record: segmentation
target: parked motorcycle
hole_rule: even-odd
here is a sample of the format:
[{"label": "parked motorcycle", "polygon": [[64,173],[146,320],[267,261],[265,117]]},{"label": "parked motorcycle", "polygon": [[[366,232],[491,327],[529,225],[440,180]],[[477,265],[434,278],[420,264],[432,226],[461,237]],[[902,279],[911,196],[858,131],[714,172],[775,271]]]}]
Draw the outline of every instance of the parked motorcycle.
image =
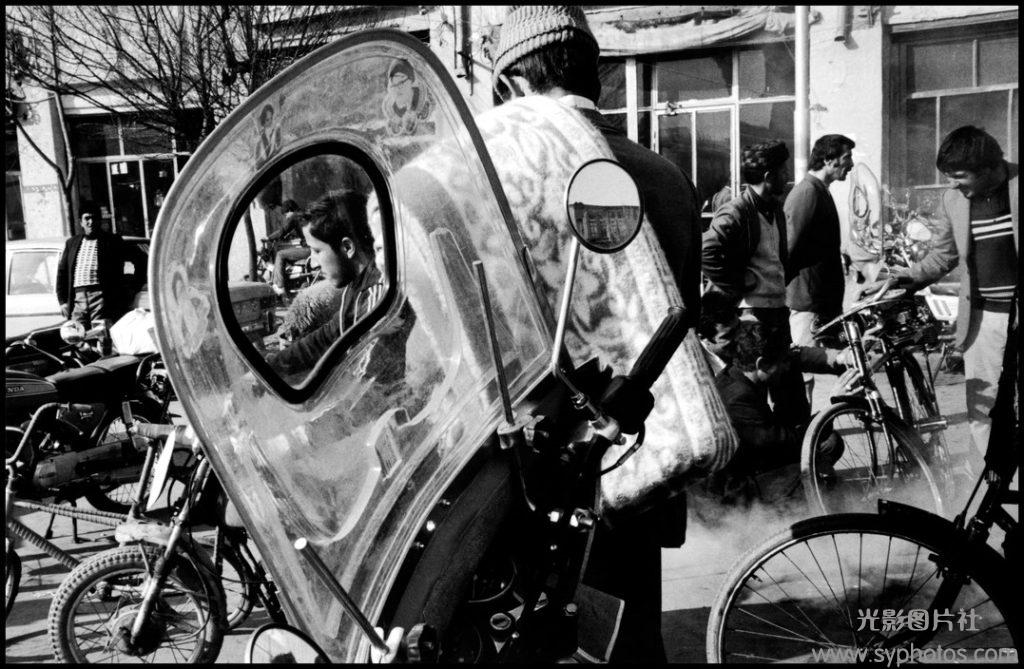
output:
[{"label": "parked motorcycle", "polygon": [[[637,234],[642,209],[634,183],[611,161],[607,142],[578,113],[546,97],[510,103],[490,121],[490,134],[512,137],[497,163],[543,165],[536,173],[499,175],[484,137],[443,65],[413,37],[394,31],[370,31],[344,37],[293,65],[240,105],[199,148],[169,192],[153,236],[152,291],[157,337],[176,390],[217,474],[274,576],[287,617],[334,662],[364,661],[380,640],[372,628],[412,630],[411,653],[451,660],[553,660],[572,656],[583,642],[573,632],[597,605],[614,613],[622,601],[578,588],[594,527],[649,501],[661,482],[657,468],[640,469],[656,435],[648,388],[679,339],[681,318],[677,310],[652,349],[642,353],[673,301],[647,302],[676,284],[649,268],[667,265],[648,225]],[[304,203],[367,181],[372,185],[367,226],[380,252],[362,254],[364,278],[380,275],[365,299],[339,319],[341,334],[302,367],[282,373],[275,352],[250,343],[242,326],[247,312],[232,307],[226,287],[252,265],[244,222],[271,186]],[[398,119],[383,76],[401,60],[414,69],[423,115]],[[268,104],[277,108],[281,141],[263,163],[251,157],[260,139],[257,117]],[[601,402],[612,376],[597,371],[607,365],[634,387],[635,408],[613,411]],[[677,404],[667,381],[653,415]],[[610,494],[605,482],[616,479],[643,494]],[[513,217],[511,208],[543,211],[544,221]],[[586,651],[605,658],[611,645],[607,638]],[[594,178],[586,163],[607,167]],[[678,411],[663,423],[683,424]],[[707,388],[685,387],[698,399]],[[580,243],[599,253],[577,253]]]},{"label": "parked motorcycle", "polygon": [[[23,364],[40,366],[26,361],[26,356],[64,369],[45,375],[7,366],[5,377],[5,428],[8,457],[27,432],[30,445],[24,452],[25,484],[16,491],[19,497],[30,499],[54,498],[58,502],[85,498],[98,510],[118,513],[127,512],[132,491],[117,491],[122,485],[136,481],[143,463],[145,449],[137,446],[129,436],[122,419],[121,402],[128,401],[137,420],[144,422],[166,422],[168,406],[173,396],[159,353],[143,356],[115,355],[86,362],[68,351],[53,353],[40,347],[32,335],[8,346],[7,362],[11,364],[15,351],[21,351]],[[95,330],[78,342],[73,334],[68,343],[78,352],[80,343],[103,334]],[[54,410],[39,411],[45,405],[57,405]]]}]

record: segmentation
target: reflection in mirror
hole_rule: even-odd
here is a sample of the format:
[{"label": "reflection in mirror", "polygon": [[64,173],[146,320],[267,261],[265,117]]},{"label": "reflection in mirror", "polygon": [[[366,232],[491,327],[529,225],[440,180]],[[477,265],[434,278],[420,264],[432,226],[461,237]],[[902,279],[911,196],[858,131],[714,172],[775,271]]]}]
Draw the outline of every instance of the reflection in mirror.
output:
[{"label": "reflection in mirror", "polygon": [[569,184],[566,200],[568,217],[573,231],[583,245],[597,253],[610,253],[620,250],[630,243],[639,231],[643,214],[639,190],[631,176],[615,161],[600,159],[585,164],[575,174]]},{"label": "reflection in mirror", "polygon": [[329,659],[304,633],[288,626],[271,623],[255,631],[250,638],[246,650],[244,660],[246,664],[265,664],[288,663],[306,664],[315,663],[329,663]]},{"label": "reflection in mirror", "polygon": [[279,376],[294,388],[302,384],[335,341],[373,310],[386,293],[388,270],[382,250],[383,239],[379,215],[370,216],[376,196],[369,176],[361,166],[344,156],[324,153],[294,162],[263,180],[266,185],[242,208],[231,237],[225,276],[233,314],[247,340]]}]

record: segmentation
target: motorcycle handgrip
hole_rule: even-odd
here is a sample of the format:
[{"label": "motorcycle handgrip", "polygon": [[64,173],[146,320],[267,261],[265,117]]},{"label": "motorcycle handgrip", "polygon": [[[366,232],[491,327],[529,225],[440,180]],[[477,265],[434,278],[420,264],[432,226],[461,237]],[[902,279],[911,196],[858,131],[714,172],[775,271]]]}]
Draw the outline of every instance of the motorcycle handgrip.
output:
[{"label": "motorcycle handgrip", "polygon": [[683,306],[674,305],[669,307],[667,314],[633,366],[629,374],[630,379],[642,385],[648,391],[661,374],[672,356],[685,337],[687,331],[686,312]]}]

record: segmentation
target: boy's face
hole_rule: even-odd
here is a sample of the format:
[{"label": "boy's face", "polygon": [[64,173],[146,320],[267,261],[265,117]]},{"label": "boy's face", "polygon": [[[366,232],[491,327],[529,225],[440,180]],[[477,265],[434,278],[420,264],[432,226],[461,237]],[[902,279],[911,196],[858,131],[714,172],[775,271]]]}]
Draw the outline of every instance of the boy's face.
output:
[{"label": "boy's face", "polygon": [[987,167],[977,171],[955,170],[944,173],[951,186],[959,191],[968,199],[987,192],[996,186],[995,170]]}]

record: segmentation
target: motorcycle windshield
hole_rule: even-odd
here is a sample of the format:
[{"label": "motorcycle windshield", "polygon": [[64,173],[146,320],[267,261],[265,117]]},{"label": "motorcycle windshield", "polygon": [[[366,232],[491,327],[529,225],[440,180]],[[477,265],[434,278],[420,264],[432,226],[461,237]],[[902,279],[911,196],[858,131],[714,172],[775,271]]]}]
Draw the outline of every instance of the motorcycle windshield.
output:
[{"label": "motorcycle windshield", "polygon": [[[292,621],[309,632],[335,661],[355,661],[367,648],[355,626],[292,545],[297,538],[306,537],[334,575],[372,620],[378,617],[402,561],[438,497],[502,421],[500,398],[473,262],[481,260],[487,272],[502,361],[514,403],[542,380],[551,347],[550,327],[522,260],[525,254],[494,171],[465,102],[436,57],[414,38],[398,31],[371,31],[346,37],[306,57],[254,93],[207,138],[169,191],[154,234],[149,269],[157,335],[175,390],[233,502],[237,505],[271,570]],[[310,248],[291,252],[320,278],[285,305],[253,273],[280,260],[259,257],[260,240],[290,225],[289,215],[305,222],[322,215],[325,206],[360,221],[369,232],[350,231],[324,249],[313,227],[302,227]]]}]

